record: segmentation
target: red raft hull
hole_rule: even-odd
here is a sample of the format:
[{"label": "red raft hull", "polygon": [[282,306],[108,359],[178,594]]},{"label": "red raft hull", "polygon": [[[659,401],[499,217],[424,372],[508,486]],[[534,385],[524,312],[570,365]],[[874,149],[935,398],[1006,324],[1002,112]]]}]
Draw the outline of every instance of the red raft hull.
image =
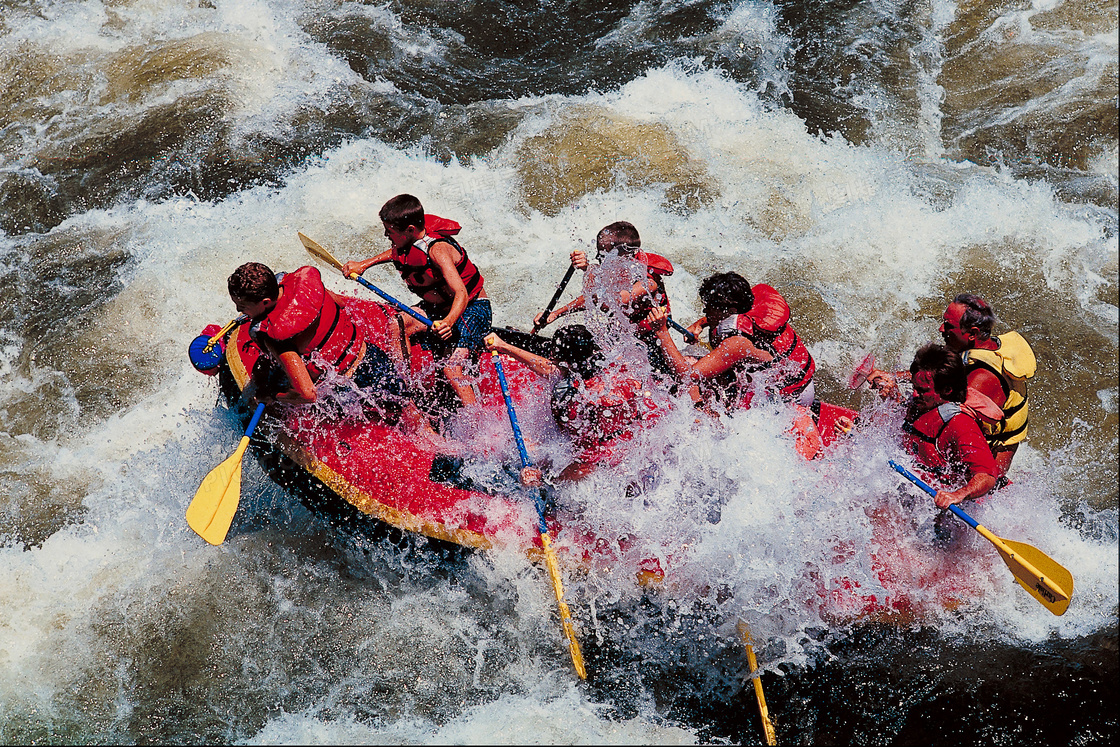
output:
[{"label": "red raft hull", "polygon": [[[438,453],[417,443],[397,428],[362,419],[332,420],[328,429],[309,408],[297,408],[287,418],[277,444],[282,453],[360,512],[399,529],[471,548],[487,548],[512,545],[528,548],[539,543],[536,509],[527,498],[499,496],[460,488],[431,478]],[[249,337],[246,325],[233,330],[226,345],[226,362],[239,390],[245,388],[260,350]],[[350,299],[346,308],[363,323],[369,343],[384,348],[390,343],[386,336],[392,308],[371,301]],[[518,363],[507,358],[504,363],[511,389],[520,397],[543,392],[543,383]],[[482,365],[479,387],[484,407],[505,407],[493,368]],[[430,362],[430,357],[414,346],[413,365],[418,368]]]},{"label": "red raft hull", "polygon": [[[532,497],[514,490],[509,496],[466,489],[441,480],[433,466],[440,457],[435,448],[414,440],[397,428],[359,418],[320,421],[312,408],[292,408],[274,447],[353,509],[397,529],[468,548],[515,547],[533,555],[540,544],[537,513]],[[910,604],[903,598],[878,599],[843,577],[823,586],[817,604],[827,616],[863,618],[906,613]],[[563,528],[550,519],[549,526],[560,550],[582,557],[582,562],[616,564],[624,554],[615,542],[605,542],[576,527]],[[226,364],[238,389],[245,388],[260,351],[243,325],[231,332],[225,347]],[[368,342],[386,350],[392,343],[387,334],[394,310],[377,302],[350,298],[347,307],[365,328]],[[549,396],[546,384],[514,359],[502,357],[515,402]],[[504,413],[505,407],[493,365],[481,364],[479,387],[483,409]],[[857,417],[857,412],[822,402],[817,417],[819,438],[826,452],[835,438],[835,422],[840,416]],[[664,574],[657,560],[636,560],[635,573],[642,582],[659,580]],[[413,371],[431,367],[430,355],[413,346]],[[890,558],[876,557],[876,566],[890,566]]]}]

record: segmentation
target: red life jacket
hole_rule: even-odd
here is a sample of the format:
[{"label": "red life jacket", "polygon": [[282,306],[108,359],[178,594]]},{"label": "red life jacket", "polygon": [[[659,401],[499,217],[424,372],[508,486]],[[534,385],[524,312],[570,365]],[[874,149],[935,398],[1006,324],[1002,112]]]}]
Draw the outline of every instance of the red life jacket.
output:
[{"label": "red life jacket", "polygon": [[445,316],[454,301],[454,294],[443,277],[442,273],[430,260],[430,248],[434,243],[447,242],[459,252],[460,258],[454,267],[462,279],[470,299],[477,297],[482,290],[484,279],[476,267],[469,259],[465,249],[450,237],[462,230],[460,225],[455,221],[428,214],[425,217],[425,238],[409,246],[404,255],[398,255],[394,249],[393,262],[409,289],[422,299],[422,304],[430,315]]},{"label": "red life jacket", "polygon": [[266,317],[250,326],[249,333],[254,340],[260,342],[262,337],[279,344],[280,349],[295,349],[304,360],[313,381],[324,373],[324,364],[344,373],[354,366],[361,353],[364,335],[344,307],[335,302],[323,284],[318,269],[305,265],[294,272],[284,274],[278,279],[282,291],[275,306]]},{"label": "red life jacket", "polygon": [[952,419],[964,414],[959,403],[948,402],[922,414],[912,422],[906,421],[903,426],[906,436],[905,446],[917,459],[921,464],[940,477],[952,477],[957,470],[950,460],[950,455],[943,453],[937,442]]},{"label": "red life jacket", "polygon": [[756,371],[777,366],[783,366],[788,371],[778,382],[780,393],[787,399],[796,399],[810,384],[815,371],[815,361],[790,323],[790,307],[784,298],[771,286],[764,284],[757,284],[751,287],[754,297],[753,305],[748,312],[737,315],[728,330],[723,323],[719,329],[710,329],[710,339],[713,349],[730,335],[746,336],[755,346],[773,355],[773,361],[764,364],[747,366],[747,371]]},{"label": "red life jacket", "polygon": [[611,446],[617,441],[631,438],[638,422],[651,420],[658,415],[658,407],[640,380],[619,375],[610,381],[611,389],[601,392],[605,383],[601,375],[583,381],[576,379],[563,379],[554,386],[551,401],[554,418],[561,429],[570,434],[584,461],[594,462],[608,455]]},{"label": "red life jacket", "polygon": [[[638,251],[635,256],[636,260],[645,266],[647,278],[653,286],[651,295],[652,308],[664,307],[671,313],[669,299],[662,278],[673,275],[674,269],[670,261],[662,256],[642,251]],[[636,309],[630,316],[630,321],[638,325],[639,331],[643,332],[652,333],[652,329],[646,321],[650,309],[643,305],[640,309]]]}]

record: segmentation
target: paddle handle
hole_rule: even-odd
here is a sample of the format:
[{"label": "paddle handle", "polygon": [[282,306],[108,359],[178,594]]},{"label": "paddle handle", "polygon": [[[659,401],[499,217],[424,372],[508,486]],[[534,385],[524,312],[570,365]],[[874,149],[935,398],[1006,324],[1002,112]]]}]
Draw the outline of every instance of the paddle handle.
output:
[{"label": "paddle handle", "polygon": [[688,344],[693,344],[698,341],[698,337],[692,333],[687,329],[669,317],[666,322],[674,329],[681,333]]},{"label": "paddle handle", "polygon": [[228,323],[214,335],[208,339],[206,344],[203,349],[203,353],[210,353],[215,345],[233,328],[238,325],[248,321],[248,317],[243,314],[232,320]]},{"label": "paddle handle", "polygon": [[[568,641],[570,656],[579,679],[586,680],[586,669],[568,606],[564,599],[564,593],[558,561],[554,550],[551,546],[551,540],[546,523],[544,509],[544,488],[540,489],[537,503],[539,533],[547,570],[553,587],[564,634]],[[524,442],[500,357],[497,351],[491,351],[493,361],[523,467],[532,467]]]},{"label": "paddle handle", "polygon": [[[898,472],[926,492],[932,497],[936,496],[937,490],[894,461],[889,459],[889,464]],[[948,508],[958,517],[974,529],[981,530],[980,525],[957,505],[951,504]]]},{"label": "paddle handle", "polygon": [[355,273],[351,273],[350,278],[356,281],[382,298],[401,311],[408,314],[430,328],[433,323],[430,319],[380,289],[371,283]]},{"label": "paddle handle", "polygon": [[566,286],[571,279],[576,269],[574,265],[570,265],[554,294],[540,318],[539,322],[535,323],[532,329],[532,334],[537,334],[547,323],[547,318],[551,313],[563,292]]}]

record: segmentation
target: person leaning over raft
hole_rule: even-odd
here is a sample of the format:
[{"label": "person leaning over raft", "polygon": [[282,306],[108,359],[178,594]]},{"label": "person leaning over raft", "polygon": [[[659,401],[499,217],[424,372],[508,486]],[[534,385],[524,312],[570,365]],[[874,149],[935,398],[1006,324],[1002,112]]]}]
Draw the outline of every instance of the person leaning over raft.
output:
[{"label": "person leaning over raft", "polygon": [[784,298],[773,288],[764,284],[751,285],[745,278],[734,272],[714,274],[702,282],[699,292],[706,315],[693,324],[690,331],[697,335],[705,326],[709,328],[712,351],[693,363],[679,351],[667,328],[667,312],[663,309],[653,310],[648,319],[672,369],[678,376],[696,385],[691,391],[694,400],[701,401],[701,383],[712,383],[715,395],[723,400],[727,410],[748,408],[754,392],[744,384],[762,372],[770,372],[778,378],[769,386],[784,399],[808,408],[812,406],[815,394],[812,378],[815,371],[813,358],[790,323],[790,308]]},{"label": "person leaning over raft", "polygon": [[318,400],[316,383],[329,370],[348,376],[361,388],[376,391],[401,405],[405,389],[394,373],[389,357],[376,346],[366,343],[362,328],[355,323],[346,307],[347,299],[326,289],[317,268],[306,266],[279,276],[262,263],[250,262],[237,268],[227,281],[229,295],[238,311],[249,318],[249,336],[264,352],[251,374],[251,395],[258,401],[308,405]]},{"label": "person leaning over raft", "polygon": [[965,364],[957,353],[946,346],[930,344],[918,350],[910,367],[913,395],[907,407],[904,426],[906,447],[936,478],[932,481],[941,485],[965,482],[955,491],[939,489],[933,500],[938,508],[945,509],[950,505],[985,495],[995,487],[1000,471],[976,420],[962,408],[968,389]]},{"label": "person leaning over raft", "polygon": [[[644,268],[646,276],[626,289],[620,290],[619,301],[630,322],[636,325],[636,336],[646,346],[651,366],[663,373],[671,373],[670,368],[654,338],[653,332],[644,319],[653,308],[663,307],[669,312],[670,304],[663,278],[672,275],[674,270],[672,263],[662,256],[640,250],[641,242],[639,232],[633,224],[626,221],[618,221],[601,228],[596,237],[596,261],[600,264],[609,253],[615,253],[620,257],[636,261]],[[544,311],[533,320],[542,327],[562,317],[586,309],[586,296],[582,294],[569,303],[543,317]],[[592,267],[582,249],[571,252],[571,265],[582,271],[587,271]]]},{"label": "person leaning over raft", "polygon": [[[553,382],[550,404],[554,419],[561,430],[570,437],[578,452],[577,460],[562,470],[557,479],[563,481],[578,481],[590,474],[598,463],[611,458],[613,445],[630,437],[640,421],[648,421],[657,416],[659,407],[643,382],[627,374],[624,363],[614,366],[611,371],[605,371],[601,351],[586,326],[576,324],[562,328],[553,336],[549,358],[534,354],[512,345],[492,333],[485,340],[489,350],[514,357],[539,375]],[[534,468],[524,468],[521,477],[529,485],[539,485],[541,473]]]},{"label": "person leaning over raft", "polygon": [[444,373],[462,403],[468,405],[476,402],[474,390],[462,369],[470,355],[482,349],[483,339],[492,329],[492,310],[484,288],[484,278],[468,257],[466,250],[451,237],[459,232],[460,226],[454,221],[427,214],[417,197],[401,193],[387,201],[378,212],[391,248],[369,259],[344,263],[343,274],[362,273],[376,265],[392,261],[410,290],[420,298],[419,307],[433,322],[429,333],[425,325],[408,315],[399,315],[398,322],[402,345],[415,334],[422,333],[421,346],[444,358]]},{"label": "person leaning over raft", "polygon": [[[990,305],[981,297],[971,294],[958,294],[944,311],[940,332],[947,348],[960,354],[965,365],[969,390],[981,397],[970,394],[970,399],[989,400],[1002,410],[1002,417],[993,421],[980,420],[980,425],[1003,478],[1009,469],[1019,444],[1027,437],[1028,415],[1027,379],[1032,378],[1036,370],[1036,360],[1033,350],[1020,334],[1013,331],[993,338],[992,334],[997,318]],[[869,384],[883,393],[892,394],[897,391],[897,380],[890,373],[874,370],[868,377]]]}]

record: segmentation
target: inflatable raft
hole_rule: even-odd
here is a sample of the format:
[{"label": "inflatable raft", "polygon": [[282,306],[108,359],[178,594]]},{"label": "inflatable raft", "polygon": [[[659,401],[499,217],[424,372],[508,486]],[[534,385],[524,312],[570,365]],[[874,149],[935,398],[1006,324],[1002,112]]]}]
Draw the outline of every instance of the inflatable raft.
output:
[{"label": "inflatable raft", "polygon": [[[364,534],[422,537],[451,549],[513,547],[535,556],[540,548],[536,508],[530,495],[516,483],[516,470],[509,467],[502,489],[483,489],[461,474],[461,460],[420,439],[411,438],[399,427],[372,419],[344,415],[325,419],[319,407],[291,407],[271,436],[254,441],[254,451],[272,479],[293,490],[302,502],[337,526]],[[838,619],[865,619],[913,615],[919,606],[906,592],[916,584],[956,589],[955,582],[913,560],[891,557],[885,548],[872,558],[883,586],[871,593],[848,579],[835,578],[821,585],[816,599],[805,600],[823,616]],[[244,324],[227,333],[207,373],[218,373],[228,402],[235,407],[261,354]],[[547,522],[557,548],[580,564],[618,563],[626,553],[614,552],[616,543],[601,540],[577,526],[564,526],[550,515]],[[367,343],[387,349],[389,324],[396,312],[388,305],[352,297],[346,307],[365,328]],[[515,403],[548,396],[547,384],[517,361],[503,355],[503,364]],[[505,408],[494,367],[484,360],[480,366],[478,388],[482,410],[504,414]],[[833,425],[839,416],[857,417],[859,413],[822,402],[813,412],[825,452],[835,439]],[[499,330],[504,338],[524,348],[545,353],[549,340],[514,330]],[[646,559],[631,569],[641,582],[658,581],[665,575],[658,559]],[[426,373],[430,383],[441,379],[433,370],[430,354],[412,346],[412,371]],[[897,531],[898,520],[876,519],[880,532]],[[951,606],[970,594],[963,588],[947,602]],[[923,572],[936,578],[916,578]],[[192,362],[199,366],[192,348]]]}]

